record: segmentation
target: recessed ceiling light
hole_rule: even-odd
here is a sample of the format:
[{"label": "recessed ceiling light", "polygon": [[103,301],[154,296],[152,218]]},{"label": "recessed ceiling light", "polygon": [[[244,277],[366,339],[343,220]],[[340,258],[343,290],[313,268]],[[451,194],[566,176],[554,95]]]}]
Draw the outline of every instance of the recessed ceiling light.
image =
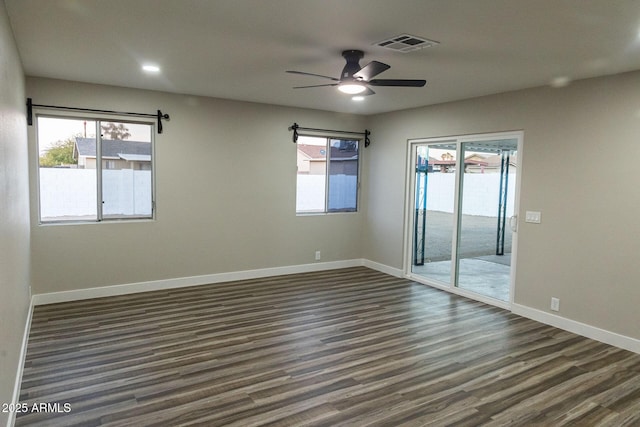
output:
[{"label": "recessed ceiling light", "polygon": [[553,78],[550,83],[551,86],[555,88],[559,88],[564,87],[571,83],[571,78],[567,76],[560,76]]},{"label": "recessed ceiling light", "polygon": [[351,99],[354,101],[359,101],[357,102],[364,101],[365,97],[363,96],[353,96]]},{"label": "recessed ceiling light", "polygon": [[159,73],[160,71],[160,67],[156,65],[151,64],[147,64],[142,66],[143,71],[150,73]]}]

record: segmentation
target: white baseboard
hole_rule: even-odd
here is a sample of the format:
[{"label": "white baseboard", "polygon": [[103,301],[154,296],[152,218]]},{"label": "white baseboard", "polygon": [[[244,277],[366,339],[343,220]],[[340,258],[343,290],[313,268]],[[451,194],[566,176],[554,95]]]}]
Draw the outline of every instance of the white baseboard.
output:
[{"label": "white baseboard", "polygon": [[204,275],[117,285],[40,294],[33,295],[33,305],[40,305],[113,296],[160,290],[194,286],[241,280],[246,280],[266,277],[353,267],[363,265],[362,259],[349,260],[287,266]]},{"label": "white baseboard", "polygon": [[[17,371],[11,403],[15,405],[19,403],[19,397],[27,350],[29,336],[34,306],[32,297],[24,329],[22,341],[19,358],[19,363]],[[9,411],[9,416],[7,422],[7,427],[11,427],[15,425],[16,411]]]},{"label": "white baseboard", "polygon": [[536,309],[514,303],[512,306],[512,313],[549,325],[595,340],[640,354],[640,340],[612,332],[546,312]]},{"label": "white baseboard", "polygon": [[402,269],[398,269],[393,267],[366,259],[363,259],[361,265],[381,272],[396,277],[400,278],[404,278],[404,273]]}]

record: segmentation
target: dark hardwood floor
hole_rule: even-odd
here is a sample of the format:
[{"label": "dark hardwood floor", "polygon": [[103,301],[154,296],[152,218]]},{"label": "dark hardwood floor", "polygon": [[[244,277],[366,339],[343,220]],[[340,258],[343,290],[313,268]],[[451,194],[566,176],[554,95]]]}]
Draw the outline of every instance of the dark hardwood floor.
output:
[{"label": "dark hardwood floor", "polygon": [[507,311],[364,268],[353,268],[121,296],[35,307],[21,390],[21,401],[31,408],[34,404],[50,403],[49,411],[20,413],[15,425],[72,426],[126,425],[279,426],[416,426],[420,425],[489,426],[517,425],[640,426],[640,356],[511,314]]}]

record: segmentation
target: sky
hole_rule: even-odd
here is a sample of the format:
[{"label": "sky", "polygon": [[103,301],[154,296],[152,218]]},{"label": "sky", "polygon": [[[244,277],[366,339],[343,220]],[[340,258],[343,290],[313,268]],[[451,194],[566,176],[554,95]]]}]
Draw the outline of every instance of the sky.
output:
[{"label": "sky", "polygon": [[317,145],[322,146],[327,144],[326,139],[327,138],[306,136],[300,135],[297,142],[298,144],[313,145]]}]

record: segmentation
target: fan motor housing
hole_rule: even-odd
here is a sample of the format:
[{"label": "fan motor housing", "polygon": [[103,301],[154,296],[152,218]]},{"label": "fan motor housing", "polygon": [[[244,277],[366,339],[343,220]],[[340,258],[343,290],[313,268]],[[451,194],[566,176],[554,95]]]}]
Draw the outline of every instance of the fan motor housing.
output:
[{"label": "fan motor housing", "polygon": [[344,50],[341,55],[346,59],[346,64],[342,71],[341,76],[341,80],[357,80],[352,76],[358,72],[361,68],[358,61],[364,57],[364,52],[359,50]]}]

